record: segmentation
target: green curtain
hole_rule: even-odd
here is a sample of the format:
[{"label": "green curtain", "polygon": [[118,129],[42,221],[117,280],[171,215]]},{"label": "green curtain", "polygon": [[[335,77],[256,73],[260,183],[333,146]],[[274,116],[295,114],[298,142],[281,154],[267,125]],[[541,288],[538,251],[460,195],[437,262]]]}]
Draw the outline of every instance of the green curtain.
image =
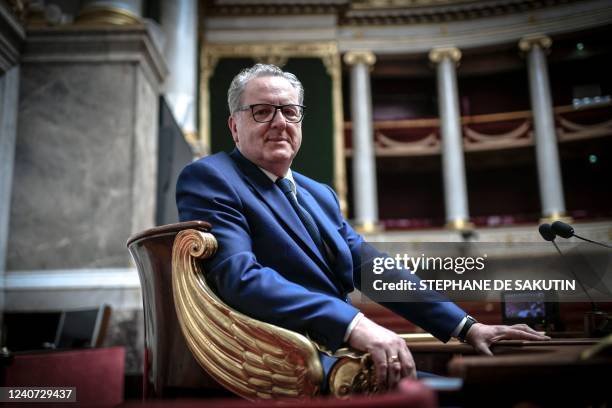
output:
[{"label": "green curtain", "polygon": [[210,113],[211,133],[210,137],[211,153],[216,153],[221,151],[230,152],[234,149],[234,144],[227,123],[229,115],[229,109],[227,103],[227,91],[232,80],[243,68],[253,66],[254,60],[247,58],[225,58],[219,60],[213,74],[210,78],[209,82],[210,102]]}]

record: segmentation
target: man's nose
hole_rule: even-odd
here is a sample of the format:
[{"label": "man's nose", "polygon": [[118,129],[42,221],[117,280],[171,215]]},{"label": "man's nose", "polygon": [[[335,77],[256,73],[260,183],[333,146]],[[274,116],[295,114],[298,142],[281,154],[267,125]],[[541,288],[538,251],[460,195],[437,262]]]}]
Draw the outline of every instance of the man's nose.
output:
[{"label": "man's nose", "polygon": [[283,127],[283,128],[287,126],[287,122],[286,119],[282,113],[282,109],[276,109],[275,112],[274,116],[271,122],[271,126],[276,127]]}]

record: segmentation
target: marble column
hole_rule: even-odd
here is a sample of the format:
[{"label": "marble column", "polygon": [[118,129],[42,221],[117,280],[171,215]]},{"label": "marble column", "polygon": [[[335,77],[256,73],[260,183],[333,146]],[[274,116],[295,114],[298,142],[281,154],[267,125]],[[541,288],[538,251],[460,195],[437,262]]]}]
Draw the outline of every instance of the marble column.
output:
[{"label": "marble column", "polygon": [[378,202],[372,112],[372,107],[369,72],[376,60],[375,55],[367,51],[351,51],[344,54],[344,62],[351,67],[351,106],[352,128],[352,158],[355,226],[363,232],[372,232],[377,229],[378,221]]},{"label": "marble column", "polygon": [[522,38],[519,43],[519,48],[526,53],[530,92],[531,104],[533,114],[536,156],[542,213],[543,218],[552,220],[565,217],[565,206],[560,163],[554,122],[553,109],[545,51],[551,46],[552,41],[549,37],[539,35]]},{"label": "marble column", "polygon": [[436,64],[439,112],[441,129],[443,179],[446,220],[448,227],[459,230],[468,230],[474,228],[469,221],[468,201],[463,148],[463,140],[461,128],[461,122],[456,74],[456,64],[461,60],[461,53],[459,49],[452,47],[446,48],[436,48],[430,51],[429,56],[430,61]]},{"label": "marble column", "polygon": [[166,38],[164,53],[170,72],[165,84],[165,95],[178,124],[189,141],[196,141],[197,73],[198,64],[197,59],[197,43],[198,35],[197,28],[198,2],[194,0],[170,0],[161,2],[161,26]]},{"label": "marble column", "polygon": [[15,144],[17,129],[17,113],[20,70],[19,66],[21,45],[25,37],[25,31],[13,12],[14,10],[8,8],[6,2],[0,2],[0,283],[0,337],[2,337],[3,313],[5,306],[5,292],[4,287],[8,241],[8,234],[10,210],[10,202],[14,169]]}]

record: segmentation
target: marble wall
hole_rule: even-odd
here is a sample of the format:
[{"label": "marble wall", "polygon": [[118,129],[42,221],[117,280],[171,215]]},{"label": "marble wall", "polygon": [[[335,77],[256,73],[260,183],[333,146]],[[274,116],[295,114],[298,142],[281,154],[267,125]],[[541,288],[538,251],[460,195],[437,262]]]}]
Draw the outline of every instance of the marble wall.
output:
[{"label": "marble wall", "polygon": [[[17,142],[15,154],[14,185],[11,204],[10,229],[7,263],[7,270],[67,269],[101,267],[126,267],[130,262],[125,243],[129,235],[154,225],[157,152],[158,83],[152,83],[140,65],[129,59],[121,61],[120,54],[108,61],[80,61],[75,57],[84,56],[84,49],[78,48],[72,56],[68,53],[41,56],[34,51],[25,54],[22,65]],[[37,40],[29,36],[28,42]]]},{"label": "marble wall", "polygon": [[141,293],[137,273],[126,247],[128,236],[154,226],[157,191],[159,94],[168,69],[146,26],[134,26],[29,28],[20,67],[19,103],[14,103],[17,125],[8,235],[7,267],[3,280],[6,311],[49,311],[68,310],[109,304],[113,310],[104,346],[126,346],[126,373],[141,373],[144,329]]}]

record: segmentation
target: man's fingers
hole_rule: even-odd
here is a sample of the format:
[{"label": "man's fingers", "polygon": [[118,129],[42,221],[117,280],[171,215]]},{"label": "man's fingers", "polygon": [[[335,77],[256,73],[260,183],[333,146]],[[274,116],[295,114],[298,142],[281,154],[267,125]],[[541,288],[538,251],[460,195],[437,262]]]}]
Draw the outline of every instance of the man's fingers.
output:
[{"label": "man's fingers", "polygon": [[388,355],[388,372],[387,377],[388,389],[392,389],[396,387],[401,377],[401,365],[400,360],[398,355]]},{"label": "man's fingers", "polygon": [[493,356],[493,354],[486,343],[487,342],[480,342],[476,344],[475,343],[474,347],[479,354],[485,354],[483,355]]},{"label": "man's fingers", "polygon": [[401,349],[399,353],[400,360],[401,364],[401,373],[402,377],[406,377],[416,379],[416,366],[413,357],[407,347],[405,349]]},{"label": "man's fingers", "polygon": [[372,360],[374,364],[376,373],[376,377],[379,388],[386,389],[387,385],[388,366],[386,353],[382,350],[374,350],[371,352]]},{"label": "man's fingers", "polygon": [[515,324],[517,325],[509,326],[513,329],[514,329],[537,335],[540,339],[550,339],[550,337],[540,333],[535,330],[529,326],[525,324]]},{"label": "man's fingers", "polygon": [[516,324],[509,327],[511,327],[511,328],[535,334],[540,334],[528,325],[524,324]]},{"label": "man's fingers", "polygon": [[547,339],[550,337],[542,335],[537,332],[533,333],[521,330],[511,327],[500,337],[503,339],[527,340],[532,340],[537,341]]}]

